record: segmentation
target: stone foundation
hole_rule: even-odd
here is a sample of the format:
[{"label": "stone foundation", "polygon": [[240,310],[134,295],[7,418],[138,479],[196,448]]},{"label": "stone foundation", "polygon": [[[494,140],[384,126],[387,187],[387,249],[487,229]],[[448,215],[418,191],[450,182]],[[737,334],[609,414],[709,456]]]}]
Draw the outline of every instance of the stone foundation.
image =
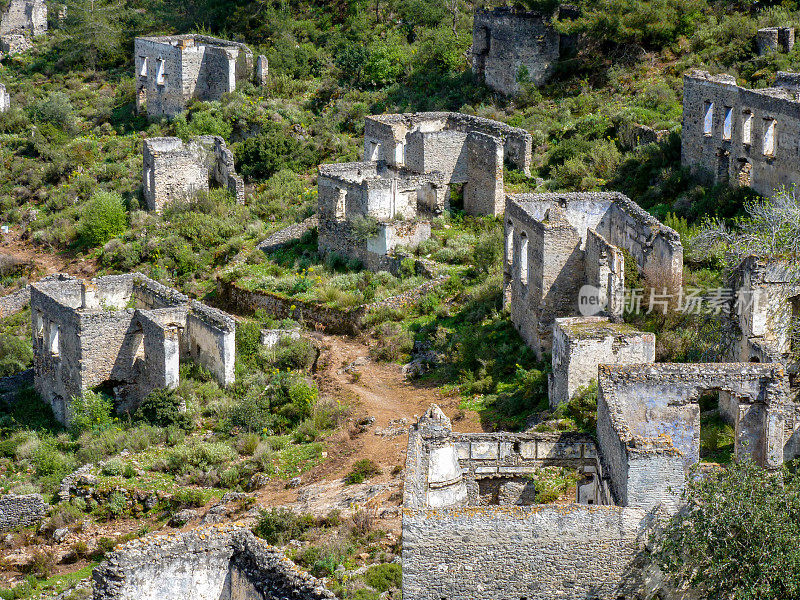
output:
[{"label": "stone foundation", "polygon": [[277,549],[256,538],[249,530],[228,526],[212,526],[180,534],[165,536],[153,536],[128,543],[110,554],[93,572],[93,600],[100,600],[258,600],[319,600],[336,598],[320,581],[301,571]]},{"label": "stone foundation", "polygon": [[45,517],[47,510],[47,505],[40,494],[31,494],[23,495],[7,494],[0,497],[0,532],[5,532],[37,524]]}]

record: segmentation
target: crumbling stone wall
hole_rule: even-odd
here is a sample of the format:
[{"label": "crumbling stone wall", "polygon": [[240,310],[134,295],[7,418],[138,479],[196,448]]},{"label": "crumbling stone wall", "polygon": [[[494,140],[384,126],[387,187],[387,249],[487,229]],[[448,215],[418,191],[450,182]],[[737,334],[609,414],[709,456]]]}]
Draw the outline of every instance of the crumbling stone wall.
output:
[{"label": "crumbling stone wall", "polygon": [[786,393],[784,368],[780,364],[763,365],[748,363],[712,363],[704,364],[603,365],[599,368],[597,434],[606,473],[610,476],[615,500],[618,505],[649,509],[660,503],[674,511],[677,507],[679,495],[684,485],[685,469],[699,461],[700,413],[697,401],[704,392],[716,390],[728,394],[734,407],[736,439],[735,450],[738,456],[748,454],[760,465],[773,468],[782,465],[785,439],[784,421]]},{"label": "crumbling stone wall", "polygon": [[617,131],[620,144],[625,148],[632,149],[642,145],[658,143],[664,140],[669,134],[670,130],[656,130],[645,125],[633,123],[626,123],[618,126]]},{"label": "crumbling stone wall", "polygon": [[141,112],[146,109],[149,116],[154,117],[164,116],[173,117],[182,112],[190,99],[209,100],[219,100],[223,94],[234,91],[238,82],[251,80],[253,76],[253,55],[249,48],[243,44],[201,35],[184,35],[180,36],[146,37],[136,38],[134,50],[135,74],[137,82],[137,110]]},{"label": "crumbling stone wall", "polygon": [[750,256],[741,262],[731,277],[730,288],[737,290],[739,302],[731,302],[729,320],[733,325],[735,339],[730,350],[729,360],[758,363],[780,363],[785,367],[788,378],[789,397],[787,401],[785,426],[787,439],[784,449],[784,459],[789,460],[800,456],[800,362],[797,358],[798,352],[797,326],[800,321],[800,274],[796,265],[786,260],[772,259]]},{"label": "crumbling stone wall", "polygon": [[[462,113],[444,112],[424,112],[416,113],[373,115],[365,119],[365,161],[382,161],[398,167],[405,166],[414,171],[424,167],[424,172],[439,171],[446,175],[452,174],[452,182],[463,183],[467,164],[464,147],[467,134],[474,132],[499,138],[503,151],[504,160],[522,172],[529,174],[532,157],[532,136],[524,129],[512,127],[501,122]],[[424,156],[420,157],[419,153],[424,151]]]},{"label": "crumbling stone wall", "polygon": [[258,244],[257,248],[267,253],[283,248],[290,243],[301,239],[305,234],[318,226],[318,216],[315,214],[302,221],[279,230],[271,234],[264,240]]},{"label": "crumbling stone wall", "polygon": [[24,527],[34,525],[41,521],[45,516],[47,511],[47,505],[43,498],[40,494],[29,494],[23,495],[7,494],[0,496],[0,532],[5,532]]},{"label": "crumbling stone wall", "polygon": [[475,11],[473,29],[472,60],[473,71],[487,86],[504,95],[516,95],[520,90],[520,75],[525,75],[530,82],[537,86],[543,85],[554,73],[560,56],[561,36],[545,16],[540,13],[518,11],[507,8]]},{"label": "crumbling stone wall", "polygon": [[678,234],[658,221],[620,193],[556,193],[552,194],[523,194],[507,197],[505,235],[505,304],[518,331],[539,357],[551,349],[554,318],[579,315],[578,299],[583,285],[592,285],[604,303],[600,308],[608,315],[621,315],[624,295],[624,257],[621,250],[629,251],[647,282],[656,289],[678,290],[682,281],[683,250]]},{"label": "crumbling stone wall", "polygon": [[467,177],[463,192],[464,210],[469,214],[481,215],[485,214],[494,215],[502,214],[504,207],[504,154],[502,144],[499,138],[478,132],[472,132],[468,134],[465,146],[467,154]]},{"label": "crumbling stone wall", "polygon": [[32,47],[32,38],[47,32],[47,6],[44,0],[11,0],[6,9],[0,18],[0,54],[9,55],[24,52]]},{"label": "crumbling stone wall", "polygon": [[382,300],[350,309],[344,310],[264,291],[253,291],[242,288],[237,283],[218,280],[218,290],[223,303],[238,314],[250,314],[258,310],[262,310],[278,319],[290,318],[304,323],[308,326],[321,327],[327,332],[341,334],[357,334],[361,328],[362,321],[369,313],[385,308],[402,310],[420,299],[445,281],[443,276],[424,283],[418,287]]},{"label": "crumbling stone wall", "polygon": [[513,597],[547,600],[555,597],[579,600],[587,597],[614,600],[638,590],[637,563],[654,520],[645,510],[600,505],[606,497],[601,493],[581,496],[586,504],[526,506],[525,492],[510,494],[510,501],[500,506],[487,506],[481,501],[478,481],[492,478],[510,490],[538,467],[553,464],[583,468],[602,484],[597,448],[592,437],[576,434],[459,434],[453,433],[450,422],[438,407],[432,406],[409,433],[403,512],[403,597],[410,600],[452,598],[496,599]]},{"label": "crumbling stone wall", "polygon": [[199,192],[209,190],[209,179],[229,190],[239,203],[244,203],[244,181],[235,171],[233,155],[219,136],[200,136],[186,143],[179,138],[166,137],[145,139],[143,149],[143,188],[145,201],[148,209],[160,212],[168,202],[192,197]]},{"label": "crumbling stone wall", "polygon": [[619,323],[611,323],[607,317],[573,317],[556,319],[553,331],[552,358],[552,371],[549,382],[549,392],[550,406],[555,409],[559,404],[568,402],[580,388],[588,385],[597,378],[599,364],[636,364],[653,363],[655,359],[655,334],[638,331],[630,325]]},{"label": "crumbling stone wall", "polygon": [[0,84],[0,112],[6,112],[10,107],[10,94],[6,91],[6,87],[2,84]]},{"label": "crumbling stone wall", "polygon": [[130,542],[113,552],[93,572],[93,600],[182,600],[186,598],[197,600],[319,600],[336,598],[319,580],[303,572],[280,551],[258,539],[248,530],[232,526],[214,526],[168,536],[154,536]]},{"label": "crumbling stone wall", "polygon": [[223,386],[233,382],[235,325],[232,318],[186,297],[139,274],[104,277],[88,282],[67,277],[35,283],[31,287],[31,313],[33,336],[35,387],[44,400],[50,404],[57,419],[68,424],[70,401],[87,390],[102,386],[113,387],[118,411],[132,410],[151,390],[178,385],[179,357],[185,356],[209,368]]},{"label": "crumbling stone wall", "polygon": [[684,75],[682,147],[682,164],[692,169],[698,177],[707,182],[727,182],[735,186],[749,186],[761,195],[770,195],[783,186],[790,188],[800,183],[800,162],[796,148],[796,132],[800,126],[797,95],[800,90],[800,75],[780,71],[772,87],[761,89],[746,89],[737,85],[734,77],[729,75],[712,75],[702,71],[694,71]]},{"label": "crumbling stone wall", "polygon": [[[397,271],[399,261],[391,256],[399,245],[413,250],[421,241],[430,238],[430,218],[444,209],[447,204],[447,188],[440,173],[417,174],[402,168],[391,167],[382,162],[362,162],[320,166],[318,180],[318,242],[321,253],[335,252],[347,258],[359,260],[370,270]],[[364,235],[354,228],[353,221],[359,218],[372,218],[376,227],[372,235]]]},{"label": "crumbling stone wall", "polygon": [[759,57],[775,52],[790,52],[793,48],[795,41],[795,31],[794,27],[769,27],[758,30],[756,39]]}]

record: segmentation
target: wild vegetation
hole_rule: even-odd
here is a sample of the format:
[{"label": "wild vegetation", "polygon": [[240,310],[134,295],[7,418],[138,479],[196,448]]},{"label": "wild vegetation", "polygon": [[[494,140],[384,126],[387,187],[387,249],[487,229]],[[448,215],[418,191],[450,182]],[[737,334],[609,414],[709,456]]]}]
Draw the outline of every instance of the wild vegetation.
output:
[{"label": "wild vegetation", "polygon": [[[317,253],[315,232],[269,256],[254,248],[268,234],[313,215],[316,201],[315,170],[318,163],[359,160],[366,114],[449,109],[496,119],[529,130],[535,143],[531,177],[506,169],[507,190],[620,190],[680,233],[686,249],[686,283],[701,289],[719,288],[741,251],[757,247],[795,258],[797,251],[797,199],[787,192],[765,203],[748,190],[700,186],[680,164],[681,75],[693,66],[731,73],[744,85],[765,86],[777,70],[800,70],[800,51],[757,57],[754,39],[758,27],[800,23],[799,5],[698,0],[580,0],[581,18],[556,22],[560,30],[584,36],[579,53],[562,61],[554,79],[539,90],[529,85],[513,100],[498,97],[474,79],[469,63],[472,11],[483,2],[460,0],[339,0],[332,2],[217,0],[68,0],[66,20],[51,19],[51,33],[29,53],[3,60],[0,79],[11,93],[12,109],[0,115],[0,218],[39,252],[96,259],[101,274],[136,271],[214,303],[217,275],[245,287],[346,309],[417,287],[422,279],[408,267],[398,275],[362,272],[360,265]],[[57,519],[76,523],[87,515],[99,520],[147,516],[159,523],[226,490],[247,490],[258,476],[288,479],[323,461],[326,436],[346,419],[349,409],[322,396],[309,375],[318,350],[307,342],[285,342],[269,353],[259,346],[259,328],[275,324],[268,315],[259,314],[237,326],[237,384],[223,390],[199,367],[181,365],[181,385],[173,392],[153,393],[133,415],[116,416],[102,391],[88,392],[75,402],[72,428],[60,427],[30,389],[0,416],[0,491],[54,493],[62,477],[83,463],[102,463],[97,486],[110,492],[101,502],[72,502]],[[460,409],[478,411],[486,428],[594,431],[596,385],[554,413],[546,400],[549,360],[537,362],[502,311],[502,221],[464,215],[454,195],[453,208],[433,223],[433,236],[414,251],[415,257],[432,261],[447,281],[402,311],[387,308],[368,315],[364,332],[374,360],[407,362],[417,342],[437,355],[422,381],[461,398]],[[269,58],[270,78],[265,87],[246,84],[216,102],[194,102],[173,122],[134,114],[132,39],[138,35],[195,31],[243,41]],[[244,206],[219,189],[168,206],[160,216],[142,210],[141,157],[143,137],[171,135],[187,138],[202,133],[224,137],[248,186]],[[307,539],[313,542],[294,557],[317,575],[330,575],[362,551],[377,559],[394,544],[373,528],[373,515],[364,507],[350,520],[297,518],[273,511],[264,515],[255,531],[267,540]],[[714,360],[726,343],[714,314],[626,314],[638,328],[658,334],[657,361]],[[18,373],[31,365],[29,312],[0,321],[0,376]],[[768,590],[745,588],[748,576],[687,562],[709,576],[701,582],[720,597],[763,598],[792,597],[798,591],[780,580]],[[676,536],[690,558],[709,556],[695,532],[710,523],[733,525],[706,511],[726,509],[698,482],[688,492],[697,509]],[[399,582],[396,564],[380,564],[363,574],[367,588],[342,585],[337,592],[348,598],[374,598]],[[708,415],[703,442],[713,460],[730,459],[730,432]],[[671,131],[663,142],[632,149],[624,145],[620,132],[634,123]],[[738,464],[720,476],[721,489],[749,494],[758,474]],[[134,489],[165,492],[169,498],[150,510],[112,492],[123,484]],[[6,293],[27,283],[29,273],[1,270],[0,291]],[[27,585],[31,594],[53,567],[41,556]],[[360,463],[351,473],[352,484],[375,475],[375,465]],[[517,4],[547,12],[556,7],[553,0],[528,0]],[[793,479],[789,475],[774,497],[792,501]],[[743,565],[759,565],[758,557],[740,556]],[[787,540],[794,523],[775,529]],[[0,597],[24,597],[23,586]],[[635,271],[625,283],[636,286]]]}]

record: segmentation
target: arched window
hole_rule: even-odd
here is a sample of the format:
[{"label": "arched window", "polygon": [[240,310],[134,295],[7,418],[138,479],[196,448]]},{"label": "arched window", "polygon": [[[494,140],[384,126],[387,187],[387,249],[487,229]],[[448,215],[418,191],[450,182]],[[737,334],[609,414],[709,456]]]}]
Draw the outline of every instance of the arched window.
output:
[{"label": "arched window", "polygon": [[519,267],[519,276],[522,283],[526,285],[528,284],[528,238],[524,232],[520,234],[520,244]]}]

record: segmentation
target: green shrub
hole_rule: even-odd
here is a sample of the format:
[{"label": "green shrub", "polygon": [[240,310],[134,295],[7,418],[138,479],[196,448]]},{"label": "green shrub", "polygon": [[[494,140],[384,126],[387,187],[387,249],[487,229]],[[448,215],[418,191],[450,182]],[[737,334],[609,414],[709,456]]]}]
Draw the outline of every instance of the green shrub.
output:
[{"label": "green shrub", "polygon": [[597,398],[598,388],[596,380],[592,380],[589,385],[579,388],[568,402],[559,406],[554,415],[557,418],[565,417],[571,419],[575,424],[578,430],[587,432],[594,435],[596,431],[597,417]]},{"label": "green shrub", "polygon": [[102,468],[101,471],[102,474],[108,476],[117,476],[121,475],[124,469],[124,465],[121,459],[117,458],[113,458],[105,463]]},{"label": "green shrub", "polygon": [[205,495],[202,490],[191,488],[181,488],[174,493],[170,501],[173,507],[177,509],[181,509],[189,507],[200,507],[204,505],[206,501]]},{"label": "green shrub", "polygon": [[401,565],[394,563],[389,563],[372,566],[364,573],[364,580],[366,584],[380,592],[386,592],[393,588],[400,589],[402,586],[402,569]]},{"label": "green shrub", "polygon": [[358,484],[382,472],[380,468],[375,462],[370,459],[361,459],[355,463],[350,472],[345,476],[344,480],[346,484]]},{"label": "green shrub", "polygon": [[127,216],[121,196],[117,193],[97,190],[83,208],[78,225],[78,232],[84,244],[91,247],[102,245],[112,238],[124,233],[127,227]]},{"label": "green shrub", "polygon": [[0,377],[4,377],[16,374],[28,368],[32,365],[33,357],[33,353],[30,341],[16,336],[0,333]]},{"label": "green shrub", "polygon": [[186,412],[184,401],[176,394],[174,390],[162,388],[155,390],[146,396],[136,411],[134,421],[144,422],[159,427],[177,427],[189,431],[193,426],[192,419]]},{"label": "green shrub", "polygon": [[42,478],[50,478],[54,480],[59,480],[68,474],[75,470],[76,464],[75,459],[71,456],[60,451],[48,443],[43,443],[35,450],[31,460],[34,466],[36,476]]},{"label": "green shrub", "polygon": [[237,456],[234,450],[228,445],[222,442],[210,442],[199,441],[176,447],[170,450],[167,456],[167,471],[176,474],[184,474],[193,469],[199,469],[205,471],[213,467],[218,467],[234,460]]},{"label": "green shrub", "polygon": [[316,158],[315,154],[308,149],[290,135],[286,133],[280,125],[273,123],[268,123],[263,126],[261,135],[248,138],[236,144],[234,149],[236,158],[237,169],[246,179],[266,179],[285,168],[298,171],[315,162]]},{"label": "green shrub", "polygon": [[73,398],[70,408],[70,425],[73,432],[77,434],[86,431],[101,431],[111,426],[115,420],[112,414],[114,409],[112,399],[104,394],[87,390],[82,396]]},{"label": "green shrub", "polygon": [[293,539],[299,539],[313,526],[314,520],[311,515],[297,515],[288,508],[273,508],[262,511],[258,522],[253,529],[255,535],[274,545],[284,545]]},{"label": "green shrub", "polygon": [[128,511],[128,497],[123,491],[114,491],[109,497],[107,501],[107,507],[108,511],[113,518],[119,518],[125,515]]},{"label": "green shrub", "polygon": [[75,119],[73,107],[68,95],[61,91],[53,91],[45,98],[36,102],[31,106],[30,111],[32,116],[36,121],[53,125],[62,129],[67,130],[71,128]]}]

